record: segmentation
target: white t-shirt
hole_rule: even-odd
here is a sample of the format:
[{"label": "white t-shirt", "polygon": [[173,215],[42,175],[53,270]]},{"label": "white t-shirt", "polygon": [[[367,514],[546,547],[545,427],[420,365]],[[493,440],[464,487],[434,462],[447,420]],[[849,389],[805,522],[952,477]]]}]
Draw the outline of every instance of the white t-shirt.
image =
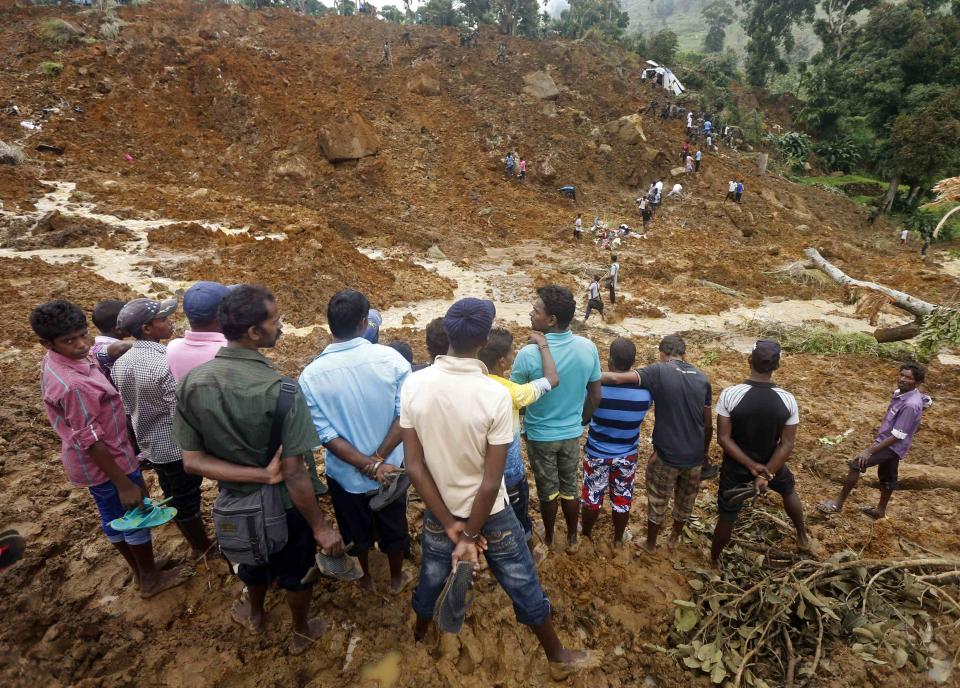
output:
[{"label": "white t-shirt", "polygon": [[612,280],[612,284],[616,287],[618,274],[620,266],[618,262],[612,262],[610,268],[610,276]]},{"label": "white t-shirt", "polygon": [[657,194],[661,193],[664,185],[662,180],[659,181],[654,184],[655,191],[656,189]]},{"label": "white t-shirt", "polygon": [[575,221],[575,230],[579,232],[580,231],[582,231],[582,220],[579,216]]},{"label": "white t-shirt", "polygon": [[673,194],[681,194],[683,189],[682,185],[680,183],[676,183],[673,187],[670,193]]},{"label": "white t-shirt", "polygon": [[598,282],[594,281],[589,284],[588,289],[588,295],[590,299],[594,299],[599,298],[600,291]]},{"label": "white t-shirt", "polygon": [[692,127],[693,125],[693,117],[691,112],[688,112],[687,119],[687,127]]},{"label": "white t-shirt", "polygon": [[[423,447],[425,463],[446,506],[455,517],[468,518],[481,483],[488,445],[510,445],[513,440],[513,405],[510,393],[505,387],[488,377],[487,368],[481,361],[442,355],[436,358],[433,365],[409,375],[401,388],[399,422],[401,427],[415,430]],[[500,513],[507,503],[507,492],[503,480],[490,515]]]},{"label": "white t-shirt", "polygon": [[728,188],[728,192],[731,193],[735,193],[737,188],[737,184],[736,182],[731,180],[729,183]]},{"label": "white t-shirt", "polygon": [[909,231],[907,229],[903,229],[901,232],[900,236],[902,240],[906,240],[907,239],[909,235]]}]

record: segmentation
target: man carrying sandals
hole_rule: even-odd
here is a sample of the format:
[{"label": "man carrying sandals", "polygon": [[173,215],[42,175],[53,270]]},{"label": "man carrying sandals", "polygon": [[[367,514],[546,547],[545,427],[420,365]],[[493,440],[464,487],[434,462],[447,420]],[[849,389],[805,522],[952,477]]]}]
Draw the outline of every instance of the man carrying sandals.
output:
[{"label": "man carrying sandals", "polygon": [[745,501],[764,493],[769,488],[781,495],[787,513],[797,530],[797,538],[802,548],[809,549],[812,543],[805,529],[802,504],[795,490],[795,478],[786,463],[793,451],[799,422],[799,412],[795,397],[772,382],[772,374],[779,366],[781,348],[773,340],[758,340],[748,358],[750,377],[743,383],[726,388],[721,392],[717,406],[717,439],[724,452],[718,491],[718,521],[714,532],[711,550],[712,563],[717,566],[720,554],[730,541],[737,516]]}]

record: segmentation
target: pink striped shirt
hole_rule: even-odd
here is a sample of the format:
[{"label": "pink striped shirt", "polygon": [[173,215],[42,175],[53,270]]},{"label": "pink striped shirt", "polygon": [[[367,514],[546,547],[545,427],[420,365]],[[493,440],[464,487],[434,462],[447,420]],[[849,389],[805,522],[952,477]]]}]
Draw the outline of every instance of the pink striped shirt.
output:
[{"label": "pink striped shirt", "polygon": [[43,359],[41,374],[41,392],[48,419],[61,441],[61,458],[68,480],[75,485],[87,487],[109,482],[109,478],[91,459],[88,452],[89,447],[101,440],[124,474],[130,474],[139,467],[127,433],[126,420],[120,395],[99,369],[91,356],[77,361],[49,350]]}]

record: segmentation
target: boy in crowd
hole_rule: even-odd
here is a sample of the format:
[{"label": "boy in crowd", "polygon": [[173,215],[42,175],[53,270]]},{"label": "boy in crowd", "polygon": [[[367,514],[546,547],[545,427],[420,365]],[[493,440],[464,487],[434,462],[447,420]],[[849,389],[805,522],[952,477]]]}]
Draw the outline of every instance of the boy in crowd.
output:
[{"label": "boy in crowd", "polygon": [[424,369],[433,363],[437,356],[444,355],[448,352],[449,344],[446,332],[443,328],[443,318],[439,317],[430,321],[425,328],[425,333],[426,345],[428,352],[428,362],[415,365],[412,370],[415,372]]},{"label": "boy in crowd", "polygon": [[[537,290],[538,296],[530,316],[532,329],[544,333],[563,385],[527,407],[525,418],[527,453],[534,473],[545,533],[544,540],[548,547],[552,547],[558,508],[561,503],[567,530],[567,550],[572,553],[577,550],[577,529],[579,514],[578,468],[580,461],[579,440],[594,408],[600,404],[600,364],[596,347],[590,340],[573,334],[569,328],[575,315],[576,303],[570,290],[557,285],[547,285]],[[535,346],[529,344],[518,353],[513,365],[510,380],[522,384],[544,377],[541,355]]]},{"label": "boy in crowd", "polygon": [[265,597],[272,579],[285,591],[292,618],[291,654],[303,654],[323,633],[327,624],[319,617],[309,618],[312,584],[302,582],[314,562],[317,549],[336,557],[343,553],[343,540],[322,515],[316,497],[318,483],[312,450],[319,441],[299,386],[292,383],[293,403],[283,419],[279,449],[272,458],[268,457],[274,413],[285,381],[259,349],[274,347],[282,332],[281,317],[272,293],[261,287],[241,284],[223,298],[217,315],[228,343],[211,361],[190,371],[179,385],[173,436],[183,452],[187,471],[218,481],[220,489],[247,495],[260,489],[260,485],[282,482],[280,493],[286,511],[287,543],[261,566],[239,564],[236,573],[249,592],[232,606],[231,619],[255,635],[265,631]]},{"label": "boy in crowd", "polygon": [[114,363],[113,379],[122,399],[124,408],[131,421],[137,442],[144,455],[156,472],[162,490],[170,505],[178,510],[174,521],[192,549],[193,559],[202,558],[211,546],[200,512],[202,477],[185,473],[180,450],[173,441],[172,430],[173,416],[176,405],[176,384],[167,361],[166,350],[161,341],[171,338],[173,326],[169,319],[177,307],[176,298],[162,301],[140,298],[128,302],[118,314],[118,326],[136,339],[129,351]]},{"label": "boy in crowd", "polygon": [[532,627],[549,661],[551,676],[557,681],[592,665],[589,654],[564,648],[553,626],[550,603],[540,583],[530,550],[523,544],[520,525],[508,502],[503,477],[506,455],[514,436],[512,402],[508,390],[488,377],[486,368],[476,355],[486,342],[496,313],[492,302],[467,297],[451,305],[444,319],[450,342],[449,354],[437,358],[433,366],[410,376],[401,391],[401,421],[407,472],[425,504],[421,569],[412,604],[417,616],[413,635],[418,642],[425,637],[445,581],[461,560],[479,566],[479,555],[483,551],[492,572],[512,601],[518,622]]},{"label": "boy in crowd", "polygon": [[490,378],[506,388],[510,393],[513,406],[513,419],[514,437],[507,453],[504,476],[508,499],[526,535],[527,542],[532,540],[532,524],[529,514],[529,488],[524,467],[520,444],[521,428],[519,410],[528,406],[560,384],[555,363],[544,335],[538,331],[530,334],[529,343],[536,345],[540,351],[544,376],[524,384],[518,384],[504,377],[511,368],[515,358],[512,334],[505,328],[496,328],[491,330],[486,343],[478,353],[478,359],[486,365]]},{"label": "boy in crowd", "polygon": [[198,281],[183,294],[183,309],[191,328],[185,332],[183,337],[171,340],[166,346],[166,354],[170,370],[175,381],[179,382],[192,369],[213,359],[222,346],[227,346],[227,341],[222,333],[217,314],[220,303],[229,292],[231,288],[216,282]]},{"label": "boy in crowd", "polygon": [[339,531],[345,540],[354,543],[350,552],[358,557],[364,574],[359,583],[367,590],[375,589],[369,567],[369,552],[376,542],[389,561],[391,593],[400,593],[411,579],[401,566],[409,544],[406,514],[406,491],[380,510],[371,509],[371,500],[381,485],[399,479],[403,458],[398,418],[401,385],[410,373],[410,364],[392,348],[371,343],[367,337],[370,307],[367,298],[359,292],[347,289],[336,293],[327,304],[327,320],[334,340],[301,373],[299,383],[320,441],[326,450],[325,472]]},{"label": "boy in crowd", "polygon": [[706,374],[685,360],[685,342],[679,335],[667,335],[659,344],[659,362],[630,372],[607,372],[602,378],[604,384],[638,383],[649,390],[657,409],[652,437],[654,451],[645,470],[648,510],[647,538],[644,547],[649,552],[654,551],[669,502],[673,496],[673,527],[667,546],[676,547],[685,524],[692,514],[702,474],[713,478],[718,470],[710,465],[708,451],[713,435],[712,408],[712,389]]},{"label": "boy in crowd", "polygon": [[[624,534],[629,518],[637,460],[640,426],[652,404],[652,398],[649,391],[632,382],[621,384],[601,384],[601,403],[593,414],[584,451],[581,505],[582,534],[589,538],[602,508],[604,496],[609,487],[614,535],[613,540],[614,547],[622,547]],[[637,349],[631,340],[619,336],[611,343],[608,360],[610,370],[616,372],[630,372],[635,362]]]},{"label": "boy in crowd", "polygon": [[912,362],[901,364],[898,375],[898,384],[872,446],[863,450],[850,460],[848,475],[837,498],[820,503],[817,508],[824,513],[839,513],[850,493],[858,483],[861,474],[865,473],[870,467],[877,466],[880,485],[880,495],[877,507],[861,507],[860,511],[874,519],[884,519],[890,498],[898,486],[898,472],[900,460],[904,459],[912,444],[913,437],[919,429],[923,410],[932,404],[930,397],[921,393],[916,387],[925,381],[926,370],[919,364]]},{"label": "boy in crowd", "polygon": [[127,510],[141,505],[147,493],[137,463],[136,455],[129,442],[119,394],[91,358],[86,317],[81,309],[64,299],[38,305],[30,314],[30,325],[47,352],[42,362],[41,375],[41,393],[47,415],[54,430],[61,440],[61,460],[68,479],[74,485],[88,488],[100,513],[102,529],[108,540],[121,554],[130,567],[142,598],[148,598],[185,582],[182,572],[161,570],[155,563],[150,529],[118,532],[107,524],[124,515]]},{"label": "boy in crowd", "polygon": [[131,347],[132,342],[123,340],[128,335],[117,328],[117,317],[126,302],[118,300],[106,300],[96,304],[92,312],[92,320],[101,334],[95,337],[91,352],[101,371],[110,380],[113,363]]},{"label": "boy in crowd", "polygon": [[713,536],[711,559],[716,567],[722,551],[730,541],[736,519],[745,499],[730,499],[730,490],[752,485],[754,494],[763,494],[768,487],[782,496],[785,510],[796,528],[798,541],[803,548],[810,548],[810,541],[805,528],[802,504],[795,490],[795,479],[787,464],[794,447],[799,423],[799,411],[795,396],[773,383],[773,372],[779,368],[781,352],[780,345],[771,340],[758,340],[748,358],[750,377],[743,383],[725,388],[720,394],[717,405],[717,439],[724,452],[718,490],[718,520]]}]

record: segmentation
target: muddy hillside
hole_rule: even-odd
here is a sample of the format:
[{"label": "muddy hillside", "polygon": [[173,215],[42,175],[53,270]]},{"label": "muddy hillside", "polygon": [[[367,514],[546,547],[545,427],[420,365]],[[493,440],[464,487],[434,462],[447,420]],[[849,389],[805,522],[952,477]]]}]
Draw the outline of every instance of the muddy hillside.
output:
[{"label": "muddy hillside", "polygon": [[[896,228],[839,195],[758,172],[756,152],[706,151],[698,174],[676,173],[685,123],[644,114],[651,101],[665,96],[641,82],[638,56],[593,43],[502,37],[483,27],[476,47],[459,47],[456,31],[414,25],[409,46],[401,45],[403,27],[368,17],[308,18],[289,12],[166,0],[118,10],[116,23],[91,10],[31,7],[0,0],[0,140],[24,151],[19,164],[0,164],[0,373],[8,393],[0,409],[0,529],[17,528],[30,543],[22,563],[0,574],[0,684],[12,686],[465,686],[541,686],[549,683],[546,663],[531,632],[516,624],[509,600],[491,578],[482,577],[463,633],[414,644],[409,592],[395,596],[325,579],[315,588],[314,609],[331,623],[328,633],[302,657],[285,654],[289,620],[281,594],[271,591],[269,631],[259,639],[244,635],[228,616],[240,586],[218,557],[192,567],[188,584],[143,601],[101,531],[88,492],[68,485],[37,390],[42,352],[26,322],[33,305],[65,297],[89,311],[100,299],[178,295],[198,279],[264,283],[274,291],[285,320],[285,336],[270,354],[286,374],[295,375],[328,343],[324,304],[339,288],[360,288],[385,317],[381,340],[406,339],[425,361],[424,326],[462,295],[494,299],[501,322],[524,340],[535,288],[552,282],[569,286],[583,304],[591,275],[606,272],[610,256],[590,232],[574,243],[573,223],[641,226],[636,200],[656,179],[683,184],[683,197],[665,198],[645,239],[628,235],[616,249],[621,267],[617,302],[576,329],[605,352],[616,335],[633,337],[643,362],[653,360],[658,337],[679,331],[688,339],[688,357],[710,376],[715,392],[746,377],[745,354],[759,335],[778,336],[787,352],[777,380],[797,397],[802,418],[792,465],[811,532],[822,547],[821,561],[844,552],[875,561],[960,557],[960,366],[956,350],[931,355],[925,392],[932,397],[886,519],[874,522],[850,507],[841,516],[823,516],[814,507],[836,493],[850,457],[870,443],[896,382],[898,361],[917,355],[911,343],[878,346],[870,332],[911,319],[888,303],[865,304],[801,262],[808,246],[852,276],[891,286],[937,304],[960,299],[960,263],[944,249],[925,260],[897,243]],[[704,586],[739,583],[765,569],[749,546],[753,536],[797,557],[794,536],[771,519],[750,518],[724,572],[707,574],[710,531],[716,518],[716,482],[702,482],[696,515],[677,551],[640,555],[646,500],[639,479],[626,549],[612,550],[609,513],[577,553],[552,552],[539,568],[563,641],[602,653],[603,667],[570,681],[576,686],[661,686],[734,684],[736,667],[708,671],[714,647],[684,661],[686,609],[699,607]],[[789,604],[790,623],[812,630],[800,641],[797,685],[830,686],[957,684],[956,576],[916,615],[888,622],[911,639],[904,662],[895,633],[868,640],[857,618],[819,636]],[[740,684],[783,685],[784,663],[762,654]],[[183,560],[189,549],[171,524],[154,532],[159,553]],[[522,184],[502,172],[506,151],[516,151],[529,166]],[[876,503],[873,473],[854,493],[849,506]],[[742,204],[724,200],[730,179],[744,182]],[[756,510],[784,519],[779,499],[770,497]],[[420,534],[422,502],[409,507],[411,534]],[[641,454],[649,454],[653,415],[642,426]],[[386,577],[386,558],[373,553],[374,577]],[[392,44],[392,66],[378,65],[386,40]],[[217,488],[205,482],[204,509],[208,514]],[[497,64],[497,43],[506,45],[506,64]],[[575,185],[575,201],[557,190]]]}]

